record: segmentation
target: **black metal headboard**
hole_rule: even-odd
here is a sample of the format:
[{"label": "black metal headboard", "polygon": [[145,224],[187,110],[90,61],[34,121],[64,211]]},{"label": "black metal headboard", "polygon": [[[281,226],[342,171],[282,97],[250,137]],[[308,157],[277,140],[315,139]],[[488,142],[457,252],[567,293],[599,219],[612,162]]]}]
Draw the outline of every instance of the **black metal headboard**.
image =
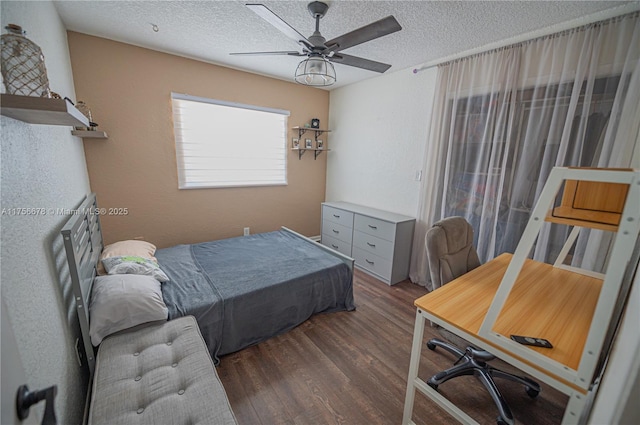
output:
[{"label": "black metal headboard", "polygon": [[103,242],[95,192],[86,197],[77,210],[74,210],[72,217],[66,223],[61,231],[63,238],[76,306],[81,330],[85,357],[92,377],[95,369],[95,353],[89,336],[89,302],[94,279],[97,273],[97,266],[103,247]]}]

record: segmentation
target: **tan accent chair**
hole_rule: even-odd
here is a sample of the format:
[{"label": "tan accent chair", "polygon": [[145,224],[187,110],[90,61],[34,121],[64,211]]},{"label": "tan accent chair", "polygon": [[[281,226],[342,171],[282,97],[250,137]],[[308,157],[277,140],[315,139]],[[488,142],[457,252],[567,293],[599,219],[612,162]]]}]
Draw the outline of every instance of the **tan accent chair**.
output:
[{"label": "tan accent chair", "polygon": [[429,289],[434,290],[454,279],[481,265],[473,243],[473,228],[464,218],[455,216],[444,219],[434,224],[426,234],[425,243],[432,285]]}]

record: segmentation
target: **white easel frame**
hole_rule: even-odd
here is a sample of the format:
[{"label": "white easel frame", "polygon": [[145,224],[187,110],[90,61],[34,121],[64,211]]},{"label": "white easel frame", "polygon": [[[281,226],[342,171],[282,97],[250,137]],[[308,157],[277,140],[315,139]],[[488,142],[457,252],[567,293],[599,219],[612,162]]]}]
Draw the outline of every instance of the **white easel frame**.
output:
[{"label": "white easel frame", "polygon": [[[586,390],[590,386],[618,298],[623,276],[640,230],[640,171],[631,171],[580,169],[557,167],[552,170],[501,283],[479,331],[479,336],[511,353],[541,366],[546,370]],[[533,246],[548,211],[552,206],[559,189],[565,180],[577,180],[629,184],[629,189],[611,255],[611,260],[607,267],[600,293],[580,362],[576,371],[537,352],[519,344],[492,330],[498,317]],[[566,252],[574,241],[567,241],[560,256],[566,256]],[[568,240],[578,237],[575,228]],[[578,272],[574,267],[570,270]]]}]

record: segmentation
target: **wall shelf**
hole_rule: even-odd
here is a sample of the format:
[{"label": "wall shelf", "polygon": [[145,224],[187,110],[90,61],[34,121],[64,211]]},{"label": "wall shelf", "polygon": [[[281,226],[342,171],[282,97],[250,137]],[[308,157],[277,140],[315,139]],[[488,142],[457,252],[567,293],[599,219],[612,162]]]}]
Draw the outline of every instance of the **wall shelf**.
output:
[{"label": "wall shelf", "polygon": [[[313,132],[316,145],[318,147],[318,137],[324,133],[332,132],[329,130],[316,128],[295,126],[291,128],[298,132],[298,140],[308,131]],[[299,147],[295,147],[291,149],[297,151],[298,151],[299,161],[306,151],[314,151],[314,160],[324,151],[330,151],[330,149],[325,148],[326,144],[321,148],[311,148],[307,147],[305,148]]]},{"label": "wall shelf", "polygon": [[6,94],[1,94],[0,104],[0,113],[5,116],[32,124],[80,126],[88,127],[89,123],[88,119],[68,101],[63,99],[43,98],[37,97]]},{"label": "wall shelf", "polygon": [[330,149],[316,149],[296,148],[292,148],[293,151],[297,151],[299,156],[299,160],[303,156],[306,151],[313,151],[314,153],[314,159],[318,159],[316,158],[324,151],[330,151]]},{"label": "wall shelf", "polygon": [[298,136],[299,138],[308,131],[313,131],[315,134],[316,141],[318,137],[318,136],[326,132],[331,132],[331,130],[319,129],[315,128],[305,127],[296,126],[292,128],[298,131]]},{"label": "wall shelf", "polygon": [[108,138],[107,132],[103,131],[96,131],[76,130],[72,130],[71,133],[72,135],[84,138],[106,139]]}]

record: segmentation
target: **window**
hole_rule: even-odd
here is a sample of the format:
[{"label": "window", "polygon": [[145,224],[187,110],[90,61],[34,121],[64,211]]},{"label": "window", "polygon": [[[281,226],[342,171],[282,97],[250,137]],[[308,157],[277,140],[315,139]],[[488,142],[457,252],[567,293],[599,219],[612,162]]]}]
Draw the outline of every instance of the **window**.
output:
[{"label": "window", "polygon": [[172,100],[179,189],[282,185],[287,185],[286,170],[286,143],[288,111],[227,102],[172,93]]},{"label": "window", "polygon": [[[572,117],[568,117],[570,96],[574,82],[570,81],[564,83],[517,90],[513,110],[507,111],[514,120],[498,118],[500,109],[495,106],[499,92],[451,100],[448,109],[454,113],[453,134],[447,183],[444,199],[443,216],[464,216],[476,229],[474,244],[485,252],[514,252],[526,226],[535,203],[552,167],[556,165],[590,167],[597,167],[613,108],[615,97],[621,83],[626,92],[630,79],[616,75],[594,79],[588,98],[585,94],[588,82],[582,82],[580,95],[575,97],[576,107]],[[557,256],[567,237],[565,227],[548,238],[549,251],[544,261],[551,261]],[[479,241],[480,228],[495,222],[496,238]],[[558,154],[565,122],[570,122],[569,135],[563,155]]]}]

